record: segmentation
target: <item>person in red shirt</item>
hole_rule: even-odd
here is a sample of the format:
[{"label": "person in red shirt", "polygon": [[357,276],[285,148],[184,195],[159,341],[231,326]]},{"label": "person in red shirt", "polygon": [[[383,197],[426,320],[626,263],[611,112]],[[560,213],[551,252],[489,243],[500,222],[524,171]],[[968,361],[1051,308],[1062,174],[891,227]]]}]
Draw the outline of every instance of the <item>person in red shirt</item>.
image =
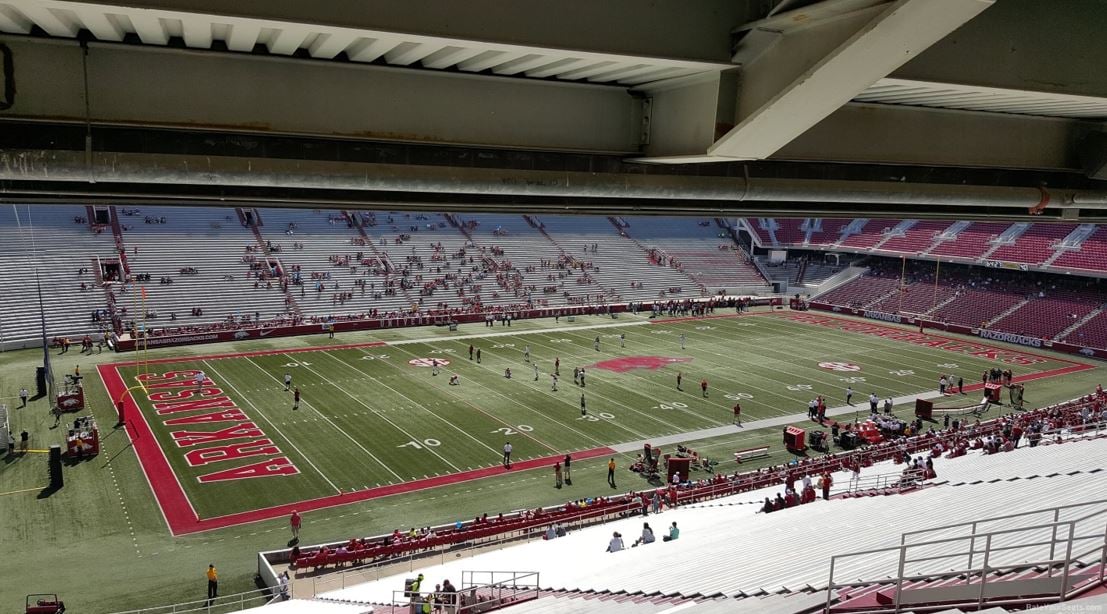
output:
[{"label": "person in red shirt", "polygon": [[736,402],[733,408],[734,418],[735,424],[740,427],[742,426],[741,419],[741,410],[740,403]]},{"label": "person in red shirt", "polygon": [[290,527],[294,543],[295,542],[299,542],[299,537],[300,529],[302,525],[302,519],[296,510],[293,510],[290,517]]},{"label": "person in red shirt", "polygon": [[706,398],[708,395],[707,388],[708,390],[708,382],[705,377],[704,379],[702,379],[700,384],[702,393],[702,396]]}]

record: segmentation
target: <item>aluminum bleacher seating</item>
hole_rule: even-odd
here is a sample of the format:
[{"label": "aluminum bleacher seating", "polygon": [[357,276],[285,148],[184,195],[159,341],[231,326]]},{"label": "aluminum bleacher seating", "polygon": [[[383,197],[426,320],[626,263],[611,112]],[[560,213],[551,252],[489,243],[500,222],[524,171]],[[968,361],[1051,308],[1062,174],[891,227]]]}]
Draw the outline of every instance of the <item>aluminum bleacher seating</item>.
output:
[{"label": "aluminum bleacher seating", "polygon": [[681,263],[683,271],[711,293],[721,290],[738,293],[762,289],[767,285],[757,268],[749,263],[745,253],[737,250],[728,234],[717,226],[713,221],[696,218],[672,218],[639,216],[622,218],[630,225],[624,230],[628,235],[648,248],[658,248]]},{"label": "aluminum bleacher seating", "polygon": [[[112,232],[108,227],[95,232],[86,221],[78,224],[74,218],[87,218],[86,207],[66,206],[34,207],[0,206],[0,275],[4,280],[4,299],[0,305],[0,343],[7,347],[25,347],[39,343],[41,336],[39,300],[36,290],[36,269],[42,290],[42,304],[47,336],[73,336],[98,333],[102,325],[92,321],[92,311],[107,309],[107,297],[97,284],[97,259],[118,258]],[[79,274],[80,268],[89,270]]]},{"label": "aluminum bleacher seating", "polygon": [[[1046,508],[1071,499],[1073,492],[1094,493],[1107,485],[1107,474],[1089,471],[1088,459],[1107,453],[1107,439],[1093,439],[1081,442],[1018,448],[1011,452],[989,455],[973,452],[957,458],[938,457],[934,462],[938,479],[948,483],[892,497],[860,497],[822,501],[765,515],[756,513],[758,504],[733,506],[718,498],[713,506],[687,506],[644,517],[632,517],[582,529],[552,541],[539,540],[442,564],[435,558],[419,571],[433,578],[458,577],[465,569],[495,569],[539,572],[542,589],[679,596],[742,596],[781,592],[803,592],[828,586],[827,558],[834,554],[900,545],[900,534],[908,531]],[[409,572],[319,595],[324,599],[350,603],[386,602]],[[681,529],[679,540],[630,548],[630,544],[640,532],[645,521],[660,535],[674,521]],[[849,571],[859,577],[890,572],[884,560],[859,560]],[[612,554],[603,551],[614,530],[622,534],[628,548]],[[757,501],[779,488],[734,496],[735,502]],[[811,540],[810,527],[834,527]],[[871,471],[895,471],[897,467],[877,464]],[[802,556],[796,556],[797,543],[802,547]]]},{"label": "aluminum bleacher seating", "polygon": [[[288,313],[284,294],[277,284],[267,288],[264,283],[255,289],[253,278],[246,277],[251,267],[242,260],[247,246],[256,246],[257,240],[251,230],[242,225],[233,209],[208,207],[149,207],[140,208],[132,215],[121,215],[122,234],[132,275],[149,274],[152,280],[143,283],[146,289],[145,310],[158,314],[156,318],[149,318],[146,323],[148,328],[174,327],[221,322],[230,317],[254,317],[255,312],[265,321]],[[117,301],[129,308],[124,320],[141,320],[139,292],[132,291],[126,294],[117,293]],[[194,307],[203,310],[200,316],[190,315]],[[164,219],[166,223],[146,223],[147,218],[159,220]],[[188,266],[196,270],[193,274],[182,274]],[[158,283],[163,277],[171,279],[173,283]]]}]

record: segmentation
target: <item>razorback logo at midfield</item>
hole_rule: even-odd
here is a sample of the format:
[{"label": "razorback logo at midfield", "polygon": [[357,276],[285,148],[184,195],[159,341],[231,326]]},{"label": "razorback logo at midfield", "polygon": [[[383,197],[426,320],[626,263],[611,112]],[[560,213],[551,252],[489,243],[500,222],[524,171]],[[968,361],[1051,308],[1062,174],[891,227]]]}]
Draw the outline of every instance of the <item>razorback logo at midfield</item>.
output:
[{"label": "razorback logo at midfield", "polygon": [[[215,471],[198,476],[200,484],[261,477],[295,475],[300,471],[263,432],[210,377],[199,379],[201,371],[182,370],[138,375],[137,379],[144,384],[147,400],[151,402],[154,412],[169,430],[169,437],[182,451],[185,462],[193,468],[214,464]],[[228,461],[252,457],[266,457],[247,465],[228,467],[219,464]]]},{"label": "razorback logo at midfield", "polygon": [[591,368],[606,370],[614,372],[621,373],[636,369],[640,369],[656,370],[669,364],[691,362],[692,358],[680,358],[656,356],[635,356],[610,359],[590,365]]}]

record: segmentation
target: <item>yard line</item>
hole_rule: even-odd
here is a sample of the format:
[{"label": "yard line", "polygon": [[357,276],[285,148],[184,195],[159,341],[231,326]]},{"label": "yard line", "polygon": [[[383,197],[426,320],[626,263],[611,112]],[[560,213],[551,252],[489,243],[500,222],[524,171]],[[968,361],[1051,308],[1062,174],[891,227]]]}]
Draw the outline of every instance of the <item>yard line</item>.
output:
[{"label": "yard line", "polygon": [[201,361],[210,371],[216,375],[223,381],[259,415],[270,424],[273,428],[318,474],[338,493],[344,492],[332,482],[289,437],[252,402],[249,397],[241,393],[235,385],[227,378],[221,374],[207,361]]},{"label": "yard line", "polygon": [[[843,331],[833,328],[823,327],[779,317],[768,318],[769,322],[778,324],[801,325],[804,330],[811,329],[814,336],[821,338],[840,339],[844,336],[850,339],[852,344],[883,353],[894,352],[899,355],[913,354],[919,356],[914,360],[927,361],[923,363],[912,363],[904,362],[902,366],[910,366],[934,374],[935,378],[926,380],[932,384],[939,374],[944,374],[949,370],[939,367],[937,363],[929,363],[928,360],[936,360],[943,354],[950,357],[946,362],[963,361],[976,362],[981,370],[990,366],[994,366],[994,362],[987,359],[960,352],[953,352],[939,348],[929,348],[900,340],[879,338],[850,331]],[[983,343],[982,339],[960,340],[953,338],[966,344]],[[1025,365],[1004,364],[1016,371]],[[881,341],[898,347],[893,348],[881,344]],[[1046,358],[1059,362],[1064,360],[1046,356]],[[837,333],[837,336],[825,336],[826,332]],[[907,328],[903,328],[903,332],[915,332]],[[944,335],[944,332],[937,332],[936,335]],[[971,367],[965,366],[958,369],[966,369]],[[888,326],[884,322],[878,325]],[[822,334],[818,333],[818,329],[822,329]],[[929,366],[917,366],[925,363]],[[837,344],[845,344],[843,340]],[[929,353],[935,351],[935,356]]]},{"label": "yard line", "polygon": [[[825,328],[823,333],[813,332],[810,336],[817,338],[819,342],[834,348],[842,348],[843,352],[859,353],[857,345],[865,349],[860,352],[874,352],[878,354],[870,357],[874,362],[889,363],[890,367],[912,367],[921,371],[931,372],[935,374],[933,379],[917,374],[898,379],[873,370],[861,373],[868,381],[857,388],[874,388],[882,392],[891,392],[893,395],[905,388],[913,388],[916,381],[923,391],[936,388],[936,376],[943,372],[933,367],[919,365],[925,363],[915,363],[909,360],[892,360],[886,357],[891,351],[899,355],[915,353],[931,360],[940,360],[940,355],[928,356],[924,349],[919,349],[883,347],[848,341],[841,336],[842,331],[835,331]],[[796,334],[787,326],[773,328],[774,325],[783,324],[783,320],[772,318],[763,318],[762,322],[769,328],[779,334]],[[902,384],[900,389],[871,385],[871,380],[881,380]],[[803,369],[818,373],[822,378],[828,375],[808,367],[799,367]],[[963,356],[969,360],[980,360],[975,357]],[[910,345],[903,342],[904,347]]]},{"label": "yard line", "polygon": [[[454,393],[449,392],[450,395],[479,412],[487,416],[493,420],[503,425],[514,429],[515,425],[510,424],[502,420],[496,416],[485,411]],[[431,411],[434,416],[489,449],[498,454],[500,451],[489,446],[477,439],[467,432],[440,416],[435,412]],[[532,440],[539,444],[555,452],[560,452],[557,448],[540,440],[528,433],[520,431],[520,435]],[[403,397],[414,403],[412,399],[381,382],[382,385]],[[382,361],[399,371],[403,368],[386,361]],[[365,373],[366,376],[379,382],[381,379]],[[369,353],[364,350],[359,350],[365,353]],[[419,405],[428,411],[426,407]]]},{"label": "yard line", "polygon": [[[404,481],[398,474],[355,439],[337,425],[315,407],[303,400],[304,405],[310,408],[363,451],[386,470],[400,480]],[[273,379],[279,384],[283,385],[280,379],[259,365],[248,356],[245,356],[246,360]]]},{"label": "yard line", "polygon": [[[716,378],[726,383],[731,383],[736,385],[742,389],[750,389],[758,391],[774,397],[778,397],[785,400],[790,404],[801,402],[796,399],[787,395],[780,393],[745,382],[741,382],[720,375]],[[703,401],[710,406],[717,407],[729,413],[730,408],[727,404],[719,403],[709,398]],[[784,387],[784,382],[760,375],[753,375],[758,379],[780,384]],[[712,377],[715,378],[720,369],[726,369],[720,365],[705,370],[712,374]],[[690,382],[691,388],[685,393],[695,395],[695,388],[699,383],[693,379]],[[771,407],[777,407],[776,405],[763,402],[761,404]],[[739,360],[737,361],[743,364],[755,364]],[[733,359],[729,354],[726,358]]]},{"label": "yard line", "polygon": [[[727,424],[714,419],[707,415],[697,413],[690,408],[673,408],[677,411],[688,414],[693,417],[720,426]],[[634,412],[668,426],[676,428],[684,428],[660,417],[658,417],[632,408],[618,401],[613,401]],[[646,398],[653,398],[646,394],[635,391],[606,377],[603,377],[599,380],[619,389],[628,391]],[[639,379],[650,384],[661,386],[663,385],[628,371],[619,375]],[[579,357],[586,362],[594,360],[594,354],[580,354],[565,352],[566,355],[575,358]],[[551,344],[535,342],[535,346],[548,347],[557,355],[559,349]],[[602,398],[610,399],[602,395],[596,395]],[[657,400],[660,405],[665,402]],[[601,377],[595,375],[592,377]]]},{"label": "yard line", "polygon": [[[427,337],[416,339],[408,339],[385,342],[389,345],[425,344],[441,341],[456,341],[497,337],[536,334],[547,334],[561,332],[566,329],[552,328],[542,328],[542,329],[496,332],[490,333],[455,335],[436,337]],[[648,320],[617,323],[611,323],[573,326],[570,330],[584,330],[650,325]]]},{"label": "yard line", "polygon": [[[379,416],[395,428],[413,440],[419,439],[390,420],[381,413],[351,394],[342,387],[337,385],[331,380],[306,364],[301,363],[307,370],[312,372],[326,381],[333,387]],[[425,449],[460,473],[460,468],[439,454],[430,447],[425,447]],[[371,453],[344,431],[335,425],[342,433],[357,445],[371,455]],[[326,416],[316,410],[324,419],[333,424]],[[290,359],[294,363],[297,360],[287,354],[283,354]],[[404,480],[397,475],[397,479]]]},{"label": "yard line", "polygon": [[[556,399],[558,402],[569,405],[575,408],[577,404],[573,401],[564,399],[547,390],[541,386],[535,387],[531,386],[530,389],[546,396]],[[608,423],[629,433],[638,437],[648,437],[648,435],[639,432],[617,422],[607,421]],[[489,387],[485,386],[483,389],[508,399],[508,396],[494,390]],[[493,367],[482,364],[473,366],[495,372],[497,371]],[[414,357],[419,356],[409,351],[397,348]],[[556,418],[550,418],[557,422],[571,428],[560,420]],[[516,404],[532,409],[521,402]],[[624,405],[626,409],[634,410]],[[521,379],[526,379],[524,375]]]},{"label": "yard line", "polygon": [[[468,432],[431,410],[425,406],[383,382],[381,378],[376,377],[345,361],[333,355],[328,351],[322,352],[345,366],[349,367],[363,376],[367,377],[401,397],[412,403],[415,408],[419,408],[427,412],[440,421],[494,453],[499,455],[501,451],[494,448],[481,441]],[[389,361],[382,361],[386,363]]]}]

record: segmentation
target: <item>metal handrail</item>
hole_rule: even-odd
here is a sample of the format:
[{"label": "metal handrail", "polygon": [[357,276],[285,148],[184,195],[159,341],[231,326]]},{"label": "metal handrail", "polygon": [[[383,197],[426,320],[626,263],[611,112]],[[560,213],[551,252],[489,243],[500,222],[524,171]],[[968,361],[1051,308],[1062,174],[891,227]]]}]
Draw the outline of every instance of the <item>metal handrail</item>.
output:
[{"label": "metal handrail", "polygon": [[[451,610],[460,613],[489,609],[490,604],[505,604],[507,600],[518,601],[519,597],[533,594],[533,598],[539,597],[539,572],[495,571],[472,571],[462,570],[461,588],[454,591],[418,591],[410,594],[407,590],[393,590],[389,605],[394,608],[424,603],[429,599],[433,602],[434,598],[447,597],[447,602],[452,604]],[[474,574],[489,574],[492,581],[481,583],[473,582]],[[494,592],[495,596],[489,599],[480,599],[478,595],[479,591]],[[495,574],[502,574],[510,577],[495,582]],[[474,600],[470,603],[466,603],[466,596]],[[534,582],[527,582],[531,577]]]},{"label": "metal handrail", "polygon": [[[221,596],[210,600],[204,599],[139,609],[115,612],[111,614],[186,614],[192,612],[203,612],[207,614],[214,612],[225,612],[240,611],[250,607],[255,607],[254,602],[261,600],[264,605],[279,592],[275,589],[256,589],[249,591]],[[290,582],[288,586],[289,595],[291,598],[293,588]]]},{"label": "metal handrail", "polygon": [[[975,529],[979,524],[986,522],[992,522],[1053,512],[1058,513],[1063,510],[1096,505],[1102,505],[1107,506],[1107,499],[1100,499],[1088,502],[1058,506],[1031,511],[1022,512],[991,517],[983,520],[967,521],[905,532],[901,536],[901,543],[905,544],[908,536],[961,527],[971,526]],[[1088,515],[1096,515],[1107,512],[1106,508]],[[1087,519],[1082,517],[1075,520]]]},{"label": "metal handrail", "polygon": [[583,512],[567,518],[550,518],[548,522],[521,527],[507,534],[459,548],[455,547],[461,542],[443,545],[434,552],[412,550],[403,556],[356,566],[323,576],[312,577],[312,593],[317,594],[322,590],[331,590],[326,587],[338,581],[340,590],[346,588],[346,578],[350,575],[356,573],[360,575],[371,570],[378,571],[374,579],[380,579],[380,569],[407,562],[411,571],[414,560],[444,556],[449,553],[455,558],[460,558],[469,552],[501,547],[508,542],[527,541],[543,538],[546,532],[540,528],[546,524],[562,525],[574,529],[589,524],[605,522],[612,515],[622,515],[632,510],[637,510],[640,504],[636,501],[613,505],[602,513],[591,513]]},{"label": "metal handrail", "polygon": [[[977,532],[980,524],[992,521],[1046,514],[1059,518],[1062,510],[1082,508],[1105,503],[1101,500],[1014,514],[978,521],[952,524],[949,528],[972,527],[971,534],[907,544],[907,533],[902,536],[900,545],[832,556],[827,587],[826,612],[830,609],[836,590],[893,582],[895,587],[894,603],[887,608],[872,610],[872,614],[901,611],[901,600],[905,583],[959,577],[967,578],[965,586],[979,587],[976,597],[969,601],[962,599],[955,603],[942,602],[943,609],[967,605],[983,608],[985,604],[1030,603],[1063,601],[1089,588],[1084,586],[1070,590],[1069,579],[1074,564],[1092,554],[1099,554],[1099,584],[1104,583],[1107,560],[1107,526],[1096,523],[1094,534],[1078,536],[1078,528],[1089,520],[1107,514],[1107,506],[1071,520],[1047,522],[1021,527],[1000,529],[983,533]],[[992,600],[987,599],[986,585],[1009,581],[989,577],[996,572],[1030,567],[1045,567],[1045,576],[1059,579],[1059,593],[1026,599],[1001,598]],[[887,553],[898,553],[898,570],[893,578],[839,582],[834,581],[836,567],[840,573],[842,560]],[[967,566],[930,573],[906,574],[909,565],[967,556]],[[991,563],[994,555],[1012,550],[1043,549],[1048,547],[1048,557],[998,564]],[[969,549],[908,559],[909,550],[968,541]],[[1006,535],[1047,530],[1053,537],[1009,545],[999,545],[994,542]],[[1094,547],[1074,552],[1078,545],[1091,540],[1098,542]],[[979,566],[973,564],[979,554],[983,560]],[[911,609],[920,610],[929,608],[913,605]],[[983,541],[983,549],[977,549],[977,541]],[[912,536],[922,531],[911,531]],[[1063,552],[1058,553],[1059,544]]]}]

